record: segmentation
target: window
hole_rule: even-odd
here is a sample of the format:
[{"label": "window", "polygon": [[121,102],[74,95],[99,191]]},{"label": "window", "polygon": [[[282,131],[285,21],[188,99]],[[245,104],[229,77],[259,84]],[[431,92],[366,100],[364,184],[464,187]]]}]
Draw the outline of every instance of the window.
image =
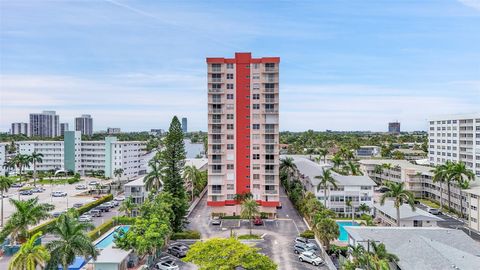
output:
[{"label": "window", "polygon": [[227,69],[233,69],[234,68],[234,64],[232,63],[227,63],[226,66]]},{"label": "window", "polygon": [[253,66],[254,69],[258,69],[259,68],[259,64],[258,63],[254,63]]},{"label": "window", "polygon": [[260,88],[260,84],[258,83],[253,83],[253,90],[259,90]]},{"label": "window", "polygon": [[227,164],[227,169],[229,170],[233,170],[234,168],[234,164]]},{"label": "window", "polygon": [[227,190],[233,190],[234,188],[234,184],[227,184]]},{"label": "window", "polygon": [[254,160],[259,160],[260,158],[260,154],[253,154],[253,156],[252,156]]},{"label": "window", "polygon": [[227,74],[227,79],[233,79],[234,77],[232,73],[228,73],[230,74]]},{"label": "window", "polygon": [[234,89],[234,84],[227,84],[227,89]]},{"label": "window", "polygon": [[253,94],[253,99],[255,100],[259,100],[260,99],[260,95],[258,94]]},{"label": "window", "polygon": [[227,124],[227,129],[229,130],[233,130],[234,128],[234,124]]},{"label": "window", "polygon": [[234,114],[227,114],[227,119],[232,120],[234,119]]},{"label": "window", "polygon": [[256,73],[254,73],[252,78],[255,79],[260,79],[260,74]]},{"label": "window", "polygon": [[232,134],[228,134],[227,136],[227,140],[233,140],[234,139],[234,135]]},{"label": "window", "polygon": [[234,148],[234,144],[227,144],[227,149],[229,150],[233,150]]},{"label": "window", "polygon": [[260,104],[253,104],[253,109],[258,110],[256,109],[260,109]]},{"label": "window", "polygon": [[234,94],[227,94],[227,99],[231,99],[230,100],[234,99]]},{"label": "window", "polygon": [[259,130],[260,128],[260,124],[253,124],[252,127],[254,130]]},{"label": "window", "polygon": [[260,175],[258,174],[253,174],[253,179],[255,180],[259,180],[260,179]]},{"label": "window", "polygon": [[227,104],[226,107],[227,110],[233,110],[234,109],[234,105],[232,104]]}]

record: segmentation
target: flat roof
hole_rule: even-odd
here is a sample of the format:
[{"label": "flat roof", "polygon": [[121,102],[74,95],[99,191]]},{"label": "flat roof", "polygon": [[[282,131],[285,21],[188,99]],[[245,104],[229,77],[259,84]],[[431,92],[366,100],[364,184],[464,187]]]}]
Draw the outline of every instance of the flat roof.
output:
[{"label": "flat roof", "polygon": [[143,186],[144,184],[144,177],[146,176],[142,176],[138,178],[137,179],[132,181],[125,184],[124,186]]},{"label": "flat roof", "polygon": [[94,259],[94,264],[99,263],[120,263],[124,261],[130,255],[131,251],[131,250],[126,251],[118,248],[114,248],[111,246],[105,249],[101,250],[99,255],[95,261]]},{"label": "flat roof", "polygon": [[188,158],[186,159],[185,160],[185,166],[190,165],[190,166],[192,165],[196,167],[197,169],[201,169],[207,165],[208,161],[208,159],[206,158]]},{"label": "flat roof", "polygon": [[[345,229],[351,238],[357,241],[364,241],[371,240],[380,242],[385,244],[387,251],[398,256],[400,260],[397,263],[402,270],[415,270],[420,269],[425,270],[450,269],[477,270],[480,263],[480,244],[471,238],[461,230],[450,229],[437,227],[390,227],[346,226]],[[360,243],[356,243],[366,246],[364,242]]]},{"label": "flat roof", "polygon": [[[435,221],[442,221],[442,219],[427,212],[417,207],[416,210],[412,210],[412,208],[407,204],[403,204],[400,208],[400,220],[412,220]],[[396,213],[396,209],[392,200],[386,200],[384,205],[380,205],[379,203],[374,203],[373,206],[377,209],[388,215],[394,219],[396,219],[397,215]]]}]

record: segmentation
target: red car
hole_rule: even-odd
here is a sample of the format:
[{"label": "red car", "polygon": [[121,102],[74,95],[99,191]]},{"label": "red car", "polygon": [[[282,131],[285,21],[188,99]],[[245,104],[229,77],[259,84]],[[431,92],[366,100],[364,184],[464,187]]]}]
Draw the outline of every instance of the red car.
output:
[{"label": "red car", "polygon": [[259,217],[255,217],[253,224],[259,226],[259,225],[263,225],[263,220]]}]

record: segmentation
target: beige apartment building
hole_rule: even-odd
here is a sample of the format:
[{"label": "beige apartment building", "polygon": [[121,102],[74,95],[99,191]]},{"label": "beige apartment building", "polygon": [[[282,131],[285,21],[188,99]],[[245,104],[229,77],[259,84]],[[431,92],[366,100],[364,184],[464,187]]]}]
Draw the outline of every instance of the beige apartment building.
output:
[{"label": "beige apartment building", "polygon": [[240,206],[239,195],[252,194],[253,198],[259,203],[261,212],[265,212],[274,217],[279,202],[279,57],[252,58],[251,53],[236,53],[234,58],[207,58],[208,74],[208,181],[208,196],[207,205],[212,207],[212,212],[231,215],[240,213]]}]

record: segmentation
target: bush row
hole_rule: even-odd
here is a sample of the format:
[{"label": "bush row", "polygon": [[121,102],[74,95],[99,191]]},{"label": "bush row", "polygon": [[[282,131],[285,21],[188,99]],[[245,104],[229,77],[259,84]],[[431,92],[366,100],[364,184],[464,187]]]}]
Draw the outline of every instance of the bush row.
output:
[{"label": "bush row", "polygon": [[315,235],[313,231],[311,230],[306,230],[300,234],[300,237],[303,237],[309,239],[314,239],[315,237]]},{"label": "bush row", "polygon": [[88,233],[89,238],[93,241],[95,240],[105,233],[111,229],[115,226],[113,219],[112,219],[105,222]]},{"label": "bush row", "polygon": [[201,238],[201,234],[197,231],[188,230],[181,232],[173,233],[171,237],[171,240],[188,239],[199,239]]},{"label": "bush row", "polygon": [[118,217],[113,217],[113,220],[116,225],[134,225],[136,218],[132,217],[120,216]]},{"label": "bush row", "polygon": [[104,196],[103,197],[99,199],[89,203],[77,209],[77,210],[80,215],[87,212],[93,208],[99,205],[109,201],[113,200],[113,195],[111,194]]}]

